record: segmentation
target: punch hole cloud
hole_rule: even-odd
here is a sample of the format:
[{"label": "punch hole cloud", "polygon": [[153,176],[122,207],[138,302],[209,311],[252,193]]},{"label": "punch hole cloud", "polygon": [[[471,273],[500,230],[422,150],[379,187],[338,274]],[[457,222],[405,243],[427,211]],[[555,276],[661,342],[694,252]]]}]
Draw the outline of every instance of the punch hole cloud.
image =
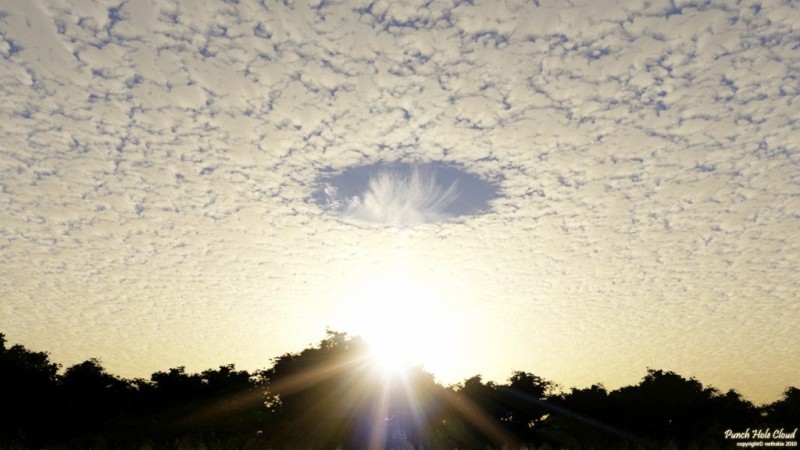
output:
[{"label": "punch hole cloud", "polygon": [[328,173],[320,177],[319,189],[314,195],[314,199],[323,209],[341,217],[400,227],[411,227],[428,223],[445,222],[459,217],[482,214],[490,210],[490,201],[498,197],[497,186],[457,167],[441,164],[416,164],[394,163],[349,168],[337,173]]},{"label": "punch hole cloud", "polygon": [[[480,341],[467,345],[474,366],[458,369],[502,382],[510,370],[532,367],[566,386],[634,384],[645,365],[673,370],[769,402],[797,380],[799,329],[791,318],[800,315],[800,200],[799,39],[800,2],[616,2],[363,2],[363,8],[348,2],[211,1],[191,9],[188,2],[98,1],[0,0],[0,272],[0,325],[11,340],[53,351],[54,359],[67,364],[98,355],[122,376],[139,377],[179,364],[201,369],[231,362],[262,368],[263,356],[302,348],[325,328],[334,280],[354,279],[341,289],[363,289],[359,268],[391,257],[400,244],[385,245],[385,230],[405,223],[404,252],[426,255],[417,262],[465,291],[455,296],[480,317]],[[228,360],[233,340],[248,358]],[[512,341],[527,351],[499,355]],[[427,167],[414,182],[413,167]]]}]

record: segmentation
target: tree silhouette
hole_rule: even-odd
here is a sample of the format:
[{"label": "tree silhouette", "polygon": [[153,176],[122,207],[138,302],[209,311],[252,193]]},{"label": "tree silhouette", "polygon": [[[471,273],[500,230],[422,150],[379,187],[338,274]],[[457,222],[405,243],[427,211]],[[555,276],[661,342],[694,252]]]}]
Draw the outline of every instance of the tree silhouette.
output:
[{"label": "tree silhouette", "polygon": [[776,426],[781,426],[789,428],[800,426],[800,390],[796,387],[788,387],[783,394],[783,398],[764,407],[764,411],[767,415],[768,421]]},{"label": "tree silhouette", "polygon": [[451,405],[449,421],[452,427],[448,434],[451,440],[460,448],[478,449],[488,447],[512,446],[517,444],[513,436],[502,423],[502,419],[507,413],[494,382],[483,383],[481,375],[477,375],[467,379],[461,384],[454,386],[456,402]]},{"label": "tree silhouette", "polygon": [[432,376],[418,368],[409,368],[402,375],[384,372],[371,361],[367,344],[360,339],[348,337],[345,333],[329,332],[327,337],[317,347],[308,349],[296,354],[287,354],[275,359],[273,367],[266,372],[269,383],[269,392],[273,397],[281,420],[273,439],[281,445],[300,448],[329,449],[340,447],[345,449],[423,447],[431,447],[433,443],[432,434],[442,420],[443,388],[435,383]]},{"label": "tree silhouette", "polygon": [[218,449],[222,450],[244,448],[262,434],[270,415],[263,403],[263,392],[266,386],[262,379],[252,376],[246,371],[236,371],[234,364],[221,366],[216,370],[207,370],[199,374],[204,386],[202,405],[196,409],[200,411],[180,421],[192,425],[197,431],[198,437],[207,449]]},{"label": "tree silhouette", "polygon": [[499,418],[514,435],[517,441],[536,444],[541,438],[537,433],[544,420],[551,413],[551,408],[547,406],[547,401],[554,387],[554,383],[550,382],[530,373],[517,371],[510,376],[508,384],[498,387],[503,408],[503,415]]},{"label": "tree silhouette", "polygon": [[724,393],[673,372],[650,369],[639,383],[609,392],[602,385],[556,394],[555,384],[529,372],[515,371],[504,385],[484,381],[479,374],[449,388],[437,384],[432,375],[415,366],[394,372],[383,370],[372,362],[367,344],[359,338],[331,331],[318,345],[275,358],[271,367],[252,374],[229,365],[189,374],[183,366],[156,372],[148,379],[122,379],[107,372],[96,358],[69,367],[61,374],[47,353],[30,351],[18,344],[8,348],[0,332],[0,449],[196,449],[218,450],[241,449],[423,449],[622,448],[720,448],[725,429],[784,427],[790,432],[800,423],[800,388],[788,387],[781,399],[758,409],[733,389]]},{"label": "tree silhouette", "polygon": [[204,447],[210,449],[242,448],[249,442],[256,439],[268,418],[268,412],[263,403],[263,381],[245,371],[237,371],[233,364],[221,366],[215,370],[207,370],[199,374],[188,374],[183,366],[152,374],[150,382],[140,386],[146,405],[143,417],[151,433],[151,442],[158,448],[177,449],[187,445]]},{"label": "tree silhouette", "polygon": [[103,443],[114,447],[113,438],[114,432],[111,428],[126,416],[126,405],[133,398],[132,386],[127,382],[106,372],[97,359],[90,359],[81,363],[69,367],[60,378],[61,383],[60,388],[61,414],[60,427],[63,431],[63,439],[77,448],[91,448]]},{"label": "tree silhouette", "polygon": [[620,389],[611,394],[611,400],[621,407],[618,417],[622,417],[629,423],[634,424],[635,428],[658,442],[675,442],[680,448],[701,437],[716,423],[723,423],[727,425],[753,423],[758,420],[755,408],[747,402],[743,402],[735,391],[722,398],[716,389],[704,386],[694,378],[686,379],[673,372],[649,369],[639,386]]},{"label": "tree silhouette", "polygon": [[607,448],[625,448],[626,442],[625,435],[607,424],[610,412],[609,395],[604,386],[596,384],[584,389],[572,388],[570,392],[551,399],[557,412],[550,417],[548,423],[548,432],[551,438],[557,441],[565,448],[580,448],[584,447]]},{"label": "tree silhouette", "polygon": [[275,359],[273,366],[264,373],[268,381],[268,391],[272,398],[272,403],[279,413],[279,422],[271,437],[273,441],[285,447],[317,449],[334,448],[354,439],[358,422],[370,420],[366,414],[370,401],[378,395],[377,387],[369,377],[366,362],[367,349],[364,343],[358,339],[350,339],[343,333],[329,332],[327,337],[316,347],[306,349],[296,354],[285,354]]},{"label": "tree silhouette", "polygon": [[178,450],[181,446],[190,442],[193,430],[190,424],[179,422],[182,418],[190,415],[202,393],[204,388],[202,380],[197,374],[187,374],[183,365],[164,372],[156,372],[151,375],[150,384],[141,386],[142,392],[146,400],[152,443],[158,448],[169,450]]},{"label": "tree silhouette", "polygon": [[50,362],[48,353],[29,351],[19,344],[6,349],[4,335],[0,332],[0,396],[2,400],[0,410],[0,446],[5,449],[20,445],[29,448],[43,448],[55,438],[56,418],[54,407],[57,403],[57,373],[60,365]]},{"label": "tree silhouette", "polygon": [[526,444],[535,445],[545,438],[539,434],[539,429],[550,412],[548,397],[554,387],[553,383],[527,372],[515,371],[509,379],[508,384],[498,385],[492,382],[484,383],[479,375],[474,376],[455,386],[457,402],[451,414],[451,423],[458,431],[450,434],[456,436],[455,443],[458,447],[473,448],[482,448],[488,446],[518,446]]}]

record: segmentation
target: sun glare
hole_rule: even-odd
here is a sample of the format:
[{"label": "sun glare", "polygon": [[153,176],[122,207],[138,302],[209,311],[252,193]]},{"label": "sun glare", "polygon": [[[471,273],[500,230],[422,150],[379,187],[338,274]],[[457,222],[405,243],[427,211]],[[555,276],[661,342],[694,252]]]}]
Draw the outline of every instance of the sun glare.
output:
[{"label": "sun glare", "polygon": [[454,329],[452,314],[448,315],[444,306],[444,300],[438,290],[418,279],[394,277],[369,283],[364,286],[352,317],[356,321],[351,327],[368,342],[374,364],[385,372],[401,372],[409,366],[420,365],[429,370],[437,363],[446,359],[445,353],[449,351]]},{"label": "sun glare", "polygon": [[408,348],[404,346],[404,342],[397,342],[392,339],[384,339],[381,337],[374,337],[369,339],[370,352],[373,363],[378,368],[385,373],[401,373],[412,364],[413,358]]}]

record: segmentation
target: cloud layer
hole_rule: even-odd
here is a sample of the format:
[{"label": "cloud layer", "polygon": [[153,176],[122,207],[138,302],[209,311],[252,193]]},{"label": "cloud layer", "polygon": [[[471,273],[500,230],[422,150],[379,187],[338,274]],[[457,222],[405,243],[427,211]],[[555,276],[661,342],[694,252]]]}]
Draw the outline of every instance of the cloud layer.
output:
[{"label": "cloud layer", "polygon": [[[478,372],[501,380],[513,369],[531,370],[569,386],[605,381],[608,387],[635,382],[647,366],[675,370],[724,388],[734,387],[756,400],[775,398],[786,385],[797,382],[800,293],[798,104],[798,4],[793,2],[362,2],[158,2],[52,1],[34,0],[0,4],[0,299],[0,324],[11,341],[53,351],[54,358],[69,363],[99,355],[110,369],[132,377],[180,363],[197,370],[232,361],[249,367],[317,339],[365,274],[398,258],[457,299],[464,329],[463,377]],[[484,213],[402,230],[353,226],[321,209],[314,196],[322,173],[376,165],[386,161],[439,161],[496,184],[498,194]],[[426,222],[445,202],[426,183],[385,175],[350,210],[385,221],[400,205]],[[452,209],[474,194],[461,182]]]}]

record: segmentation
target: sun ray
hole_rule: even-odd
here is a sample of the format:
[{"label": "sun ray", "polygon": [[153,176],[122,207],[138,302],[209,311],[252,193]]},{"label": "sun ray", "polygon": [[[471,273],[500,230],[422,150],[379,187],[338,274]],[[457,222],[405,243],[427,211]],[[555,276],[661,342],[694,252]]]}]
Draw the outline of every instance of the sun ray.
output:
[{"label": "sun ray", "polygon": [[518,444],[513,436],[498,423],[485,411],[480,407],[464,396],[460,396],[450,391],[445,391],[445,400],[455,409],[462,414],[465,419],[478,430],[486,435],[499,447],[518,447]]},{"label": "sun ray", "polygon": [[[288,396],[314,385],[327,378],[332,377],[345,371],[360,368],[366,368],[371,364],[371,360],[364,354],[357,357],[340,360],[330,360],[309,369],[278,380],[269,380],[269,392],[273,394],[278,393],[284,396]],[[243,409],[258,403],[263,403],[265,392],[257,390],[232,395],[228,400],[229,409]],[[195,412],[181,419],[180,423],[185,424],[200,423],[214,419],[224,413],[213,408],[207,408]]]},{"label": "sun ray", "polygon": [[384,444],[387,436],[388,420],[389,404],[391,389],[391,383],[384,379],[380,390],[380,397],[374,406],[374,411],[372,419],[373,426],[370,434],[368,448],[370,450],[384,448]]}]

